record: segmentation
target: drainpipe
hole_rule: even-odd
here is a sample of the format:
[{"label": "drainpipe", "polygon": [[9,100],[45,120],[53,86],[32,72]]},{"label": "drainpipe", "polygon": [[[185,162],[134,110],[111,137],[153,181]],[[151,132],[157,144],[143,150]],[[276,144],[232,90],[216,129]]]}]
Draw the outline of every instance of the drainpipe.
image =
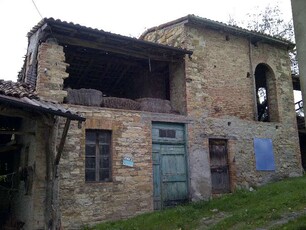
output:
[{"label": "drainpipe", "polygon": [[252,54],[252,49],[251,36],[249,39],[249,61],[250,75],[251,79],[252,77],[253,87],[253,98],[254,104],[253,102],[254,109],[253,107],[254,113],[254,120],[257,121],[258,119],[257,102],[257,96],[255,76],[253,70],[253,63],[252,58],[253,52]]},{"label": "drainpipe", "polygon": [[59,199],[60,195],[59,194],[59,185],[58,168],[61,157],[64,147],[66,139],[70,124],[71,120],[67,117],[65,124],[61,138],[56,156],[55,157],[53,168],[53,178],[52,199],[52,220],[51,227],[50,229],[54,230],[58,229],[62,229],[61,226],[61,217]]},{"label": "drainpipe", "polygon": [[[299,73],[300,83],[302,95],[303,102],[306,101],[306,22],[306,1],[304,0],[291,0],[294,27],[296,43],[297,53],[298,59]],[[305,106],[303,106],[304,108],[304,112],[305,110]],[[305,116],[304,114],[304,118],[305,120]]]}]

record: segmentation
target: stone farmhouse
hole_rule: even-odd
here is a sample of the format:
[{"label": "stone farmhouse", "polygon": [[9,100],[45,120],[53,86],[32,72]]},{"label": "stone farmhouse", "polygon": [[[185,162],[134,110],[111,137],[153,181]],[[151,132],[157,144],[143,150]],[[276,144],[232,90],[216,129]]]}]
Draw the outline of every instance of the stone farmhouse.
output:
[{"label": "stone farmhouse", "polygon": [[60,158],[67,135],[68,128],[59,136],[59,147],[55,150],[55,137],[54,132],[58,130],[53,128],[60,116],[69,123],[73,120],[81,122],[86,119],[56,103],[45,101],[40,99],[32,87],[25,83],[0,80],[0,188],[0,229],[45,229],[44,216],[51,207],[51,195],[46,195],[54,190],[57,182],[57,178],[54,173],[59,162],[55,159]]},{"label": "stone farmhouse", "polygon": [[[33,184],[40,183],[30,191],[13,193],[17,198],[12,206],[11,212],[15,219],[24,222],[24,229],[59,228],[76,229],[85,224],[124,218],[190,201],[206,200],[217,194],[232,192],[236,189],[253,187],[284,178],[302,175],[301,159],[288,51],[295,46],[288,41],[191,15],[147,30],[139,39],[127,37],[50,18],[41,20],[28,34],[29,43],[24,65],[18,80],[33,87],[40,100],[51,103],[74,115],[73,119],[65,116],[66,112],[52,118],[47,129],[41,130],[34,135],[38,146],[31,157]],[[20,157],[30,150],[26,144],[19,148]],[[43,150],[45,140],[49,140],[47,147]],[[18,187],[24,187],[25,182],[21,181]],[[32,209],[23,209],[24,204]]]}]

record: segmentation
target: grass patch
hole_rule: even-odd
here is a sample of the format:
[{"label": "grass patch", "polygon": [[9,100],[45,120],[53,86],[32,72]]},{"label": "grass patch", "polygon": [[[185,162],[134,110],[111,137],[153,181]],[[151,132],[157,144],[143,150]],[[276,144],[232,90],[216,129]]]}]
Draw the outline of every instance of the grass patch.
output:
[{"label": "grass patch", "polygon": [[[189,204],[141,215],[130,219],[112,222],[107,222],[99,224],[89,229],[106,230],[156,230],[201,229],[255,229],[259,227],[263,227],[274,221],[284,218],[285,215],[294,212],[298,212],[306,208],[306,176],[288,179],[257,188],[253,191],[240,190],[209,201],[205,201]],[[301,217],[301,221],[305,221],[306,217]],[[287,229],[285,225],[283,229]]]},{"label": "grass patch", "polygon": [[306,228],[306,215],[304,215],[297,218],[298,219],[290,220],[288,223],[281,226],[278,226],[274,228],[271,229],[274,230],[305,230]]}]

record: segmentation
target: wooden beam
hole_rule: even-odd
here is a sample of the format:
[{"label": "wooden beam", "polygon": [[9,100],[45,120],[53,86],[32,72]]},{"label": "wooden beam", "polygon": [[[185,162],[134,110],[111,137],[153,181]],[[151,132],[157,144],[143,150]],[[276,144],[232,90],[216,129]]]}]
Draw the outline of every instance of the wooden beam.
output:
[{"label": "wooden beam", "polygon": [[10,146],[4,146],[0,147],[0,153],[1,153],[17,150],[19,149],[23,146],[21,145],[12,145]]},{"label": "wooden beam", "polygon": [[32,113],[28,112],[25,112],[20,109],[15,109],[10,107],[4,106],[6,105],[1,105],[0,108],[0,115],[6,116],[9,117],[14,117],[27,118],[33,120],[37,118],[37,116]]},{"label": "wooden beam", "polygon": [[27,131],[26,132],[20,131],[12,131],[4,130],[0,130],[0,135],[4,135],[6,134],[11,135],[15,134],[16,135],[35,135],[35,132],[31,132]]},{"label": "wooden beam", "polygon": [[82,47],[83,46],[69,44],[69,46],[65,47],[65,52],[69,54],[70,57],[74,57],[70,60],[66,59],[66,61],[71,63],[75,62],[73,58],[78,59],[82,59],[84,56],[84,48],[87,48],[86,51],[85,55],[89,56],[95,59],[95,64],[99,66],[100,66],[101,61],[103,63],[116,63],[128,65],[132,65],[136,67],[140,67],[143,62],[147,63],[147,58],[145,59],[131,59],[130,57],[126,57],[122,55],[106,54],[106,52],[102,50],[99,49],[98,51],[94,49],[92,49],[88,47]]},{"label": "wooden beam", "polygon": [[129,46],[126,47],[128,48],[111,45],[105,43],[101,43],[93,41],[88,41],[83,39],[68,37],[56,34],[56,38],[60,41],[59,43],[67,44],[68,45],[81,46],[99,50],[121,54],[129,56],[131,56],[143,59],[147,59],[150,57],[151,60],[174,62],[180,61],[183,56],[183,55],[179,57],[175,56],[170,56],[165,54],[161,55],[156,55],[151,52],[137,51]]},{"label": "wooden beam", "polygon": [[66,139],[70,124],[71,120],[67,118],[66,121],[63,131],[60,143],[58,149],[57,154],[55,160],[55,165],[58,165],[60,161],[60,160],[63,150]]}]

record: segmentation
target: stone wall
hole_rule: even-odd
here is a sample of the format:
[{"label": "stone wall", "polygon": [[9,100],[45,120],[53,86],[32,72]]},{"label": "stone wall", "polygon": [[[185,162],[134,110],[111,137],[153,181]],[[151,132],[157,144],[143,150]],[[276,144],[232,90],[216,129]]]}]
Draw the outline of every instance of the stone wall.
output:
[{"label": "stone wall", "polygon": [[185,73],[185,62],[183,59],[181,62],[177,63],[172,63],[170,66],[170,77],[169,81],[170,89],[170,98],[171,104],[174,110],[179,112],[180,114],[185,115],[186,115],[186,109],[187,111],[186,104],[186,94]]},{"label": "stone wall", "polygon": [[46,177],[46,143],[48,133],[46,133],[46,127],[44,121],[41,117],[32,116],[31,118],[23,118],[21,131],[32,133],[32,134],[23,135],[18,137],[18,143],[22,145],[22,148],[20,152],[20,159],[18,162],[18,169],[30,167],[34,170],[30,173],[26,180],[19,180],[18,192],[14,193],[13,204],[12,204],[14,216],[16,219],[25,223],[24,228],[25,230],[40,229],[44,229],[46,225],[45,218],[46,183],[45,177]]},{"label": "stone wall", "polygon": [[[194,51],[192,58],[186,57],[185,62],[170,66],[170,99],[175,108],[188,117],[171,114],[163,114],[72,105],[65,105],[69,108],[79,112],[87,119],[80,129],[77,122],[71,123],[59,168],[60,188],[60,209],[63,228],[78,228],[82,225],[108,220],[125,218],[153,210],[152,145],[151,131],[152,121],[187,123],[188,151],[190,190],[191,200],[209,199],[211,195],[211,179],[209,153],[209,138],[226,139],[228,144],[228,156],[231,181],[231,189],[260,185],[284,177],[301,175],[302,171],[301,166],[295,117],[289,60],[285,49],[261,43],[249,46],[248,39],[223,32],[178,24],[149,33],[146,37],[147,40],[189,49]],[[65,71],[67,66],[62,47],[53,42],[40,44],[38,55],[38,76],[36,88],[39,95],[45,99],[62,102],[67,93],[63,89],[63,79],[69,76]],[[112,134],[112,182],[85,183],[85,129],[97,129],[110,130]],[[274,73],[276,88],[278,121],[266,123],[255,121],[254,73],[256,66],[261,63],[266,63]],[[272,138],[273,144],[276,170],[270,172],[256,171],[253,142],[254,138]],[[131,156],[134,160],[134,168],[121,165],[123,156]],[[60,120],[58,138],[64,126],[64,121]],[[43,169],[38,169],[40,173],[44,175]],[[43,198],[38,195],[38,200]],[[42,147],[36,147],[42,151]]]},{"label": "stone wall", "polygon": [[[186,78],[187,114],[194,122],[188,126],[190,173],[191,177],[191,195],[194,200],[207,199],[210,195],[211,186],[208,142],[210,138],[228,139],[228,150],[231,180],[231,189],[260,185],[268,182],[290,176],[297,176],[302,174],[293,99],[293,92],[290,74],[290,65],[286,47],[278,47],[262,43],[249,46],[248,39],[224,32],[195,26],[178,24],[177,26],[173,25],[148,33],[144,39],[188,49],[194,52],[190,59],[186,59]],[[272,69],[275,78],[278,116],[280,121],[266,123],[255,121],[254,73],[256,66],[261,63],[265,63]],[[255,160],[253,143],[254,137],[261,138],[272,138],[273,144],[276,170],[272,172],[257,171],[255,167]]]},{"label": "stone wall", "polygon": [[64,97],[67,96],[67,92],[63,90],[63,83],[64,79],[68,77],[69,74],[65,72],[68,65],[65,61],[65,55],[63,51],[63,47],[57,44],[53,41],[49,41],[40,44],[38,52],[38,58],[37,76],[36,89],[37,93],[40,97],[42,99],[50,101],[59,102],[59,103],[63,102]]},{"label": "stone wall", "polygon": [[[78,111],[86,118],[86,122],[79,129],[77,122],[72,122],[69,130],[60,165],[60,206],[62,217],[62,223],[64,227],[76,228],[82,225],[108,220],[125,218],[149,211],[153,211],[153,191],[152,158],[152,139],[151,135],[152,121],[156,121],[186,122],[186,117],[171,114],[153,114],[146,112],[128,111],[95,107],[90,107],[71,105],[67,105],[71,109]],[[85,182],[85,129],[95,129],[110,130],[112,137],[111,143],[112,147],[111,153],[112,159],[112,182]],[[124,156],[131,156],[134,161],[134,167],[123,166],[122,161]],[[62,130],[63,122],[58,129]]]},{"label": "stone wall", "polygon": [[[153,210],[152,140],[151,135],[152,121],[187,123],[187,117],[180,115],[130,111],[71,105],[66,106],[84,115],[87,119],[80,129],[78,122],[72,122],[69,130],[59,168],[59,189],[60,214],[63,227],[68,228],[78,228],[83,225],[114,219],[120,219],[125,218]],[[68,76],[63,48],[52,41],[40,44],[38,51],[38,76],[36,84],[37,93],[41,98],[61,103],[67,93],[63,89],[63,80]],[[112,182],[90,183],[85,182],[85,129],[95,129],[110,130],[112,134]],[[159,78],[159,83],[152,92],[148,90],[141,92],[150,97],[160,97],[165,98],[170,96],[175,109],[182,114],[186,113],[184,74],[184,63],[177,63],[171,66],[172,74],[169,79],[171,87],[170,95],[166,95],[165,80],[163,76],[154,76],[154,79]],[[45,210],[45,219],[50,218],[50,213],[46,213],[51,199],[47,195],[50,188],[42,187],[36,195],[38,201],[44,195],[45,201],[40,203],[41,207],[46,206],[37,217],[42,216]],[[122,156],[131,156],[134,160],[134,167],[130,168],[122,165]],[[60,120],[57,144],[59,143],[65,122],[64,118]],[[48,181],[53,187],[56,191],[56,181]],[[47,147],[40,152],[49,154]],[[46,163],[41,163],[41,167],[46,167]],[[39,174],[45,176],[46,172]],[[57,130],[57,124],[53,127]],[[46,138],[51,138],[41,135]]]}]

